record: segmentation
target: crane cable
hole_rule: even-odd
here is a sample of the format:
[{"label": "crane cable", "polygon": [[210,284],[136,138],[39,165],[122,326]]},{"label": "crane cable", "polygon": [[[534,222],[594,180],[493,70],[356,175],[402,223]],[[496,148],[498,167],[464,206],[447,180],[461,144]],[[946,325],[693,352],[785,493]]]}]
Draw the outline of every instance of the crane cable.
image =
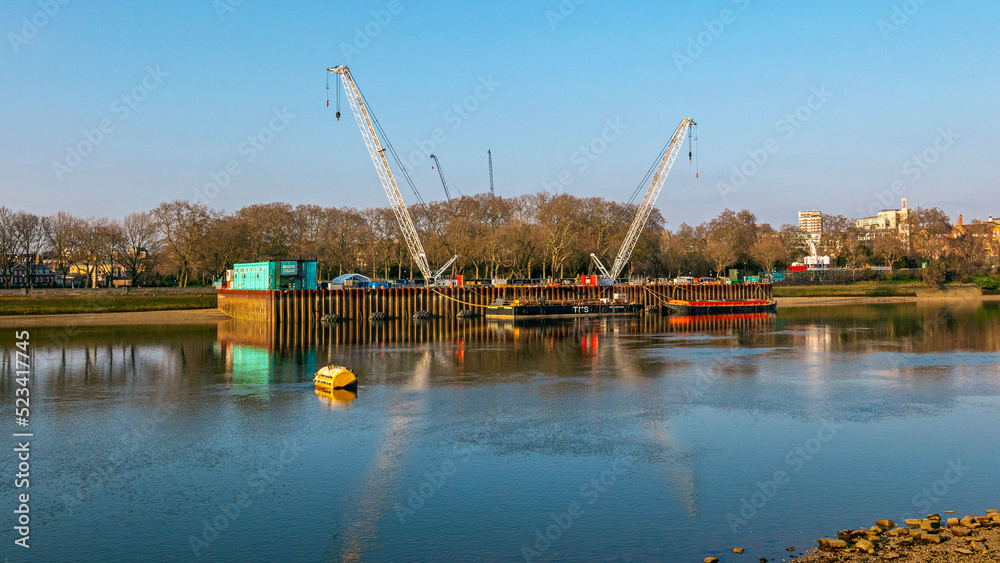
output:
[{"label": "crane cable", "polygon": [[423,208],[425,214],[434,232],[442,242],[449,253],[454,254],[452,249],[446,238],[441,235],[439,228],[413,181],[373,111],[371,106],[367,99],[355,82],[358,92],[368,110],[368,113],[379,135],[384,142],[389,153],[391,154],[406,182],[413,192],[419,205]]}]

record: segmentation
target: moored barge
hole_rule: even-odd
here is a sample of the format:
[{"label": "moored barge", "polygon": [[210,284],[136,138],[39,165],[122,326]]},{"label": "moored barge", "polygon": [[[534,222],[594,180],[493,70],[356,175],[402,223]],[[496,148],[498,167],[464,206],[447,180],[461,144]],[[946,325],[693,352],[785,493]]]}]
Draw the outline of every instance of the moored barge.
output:
[{"label": "moored barge", "polygon": [[694,301],[671,299],[664,304],[672,313],[681,316],[760,313],[774,312],[776,308],[776,302],[772,300],[712,300]]},{"label": "moored barge", "polygon": [[527,302],[515,301],[510,303],[502,302],[495,303],[485,308],[484,316],[488,318],[511,319],[553,319],[610,316],[632,316],[639,315],[643,310],[644,306],[640,303],[611,300],[583,300],[556,302],[541,301]]}]

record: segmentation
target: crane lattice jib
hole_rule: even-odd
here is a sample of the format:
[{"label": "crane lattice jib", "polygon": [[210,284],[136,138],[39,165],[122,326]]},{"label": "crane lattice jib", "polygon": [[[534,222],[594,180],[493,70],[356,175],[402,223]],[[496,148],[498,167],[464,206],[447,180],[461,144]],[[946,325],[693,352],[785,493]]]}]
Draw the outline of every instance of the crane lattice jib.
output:
[{"label": "crane lattice jib", "polygon": [[341,65],[327,70],[342,77],[348,100],[379,176],[381,182],[402,231],[410,253],[425,279],[433,281],[433,273],[430,269],[426,255],[418,234],[392,173],[385,155],[385,150],[381,145],[368,110],[347,66]]},{"label": "crane lattice jib", "polygon": [[672,166],[683,145],[683,139],[689,127],[696,124],[691,118],[683,118],[674,134],[654,175],[642,202],[617,255],[609,276],[612,281],[616,280],[628,261],[642,232],[645,227]]},{"label": "crane lattice jib", "polygon": [[433,154],[429,155],[434,161],[438,171],[439,175],[446,197],[449,202],[450,200],[450,195],[442,168],[438,158]]}]

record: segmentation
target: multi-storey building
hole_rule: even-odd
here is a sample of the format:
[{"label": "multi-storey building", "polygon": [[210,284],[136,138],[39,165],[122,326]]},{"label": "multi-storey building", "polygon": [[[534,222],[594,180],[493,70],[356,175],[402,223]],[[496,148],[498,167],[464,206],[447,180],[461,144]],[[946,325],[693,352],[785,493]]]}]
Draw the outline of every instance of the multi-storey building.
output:
[{"label": "multi-storey building", "polygon": [[875,216],[856,219],[856,226],[864,231],[863,238],[868,241],[880,234],[896,233],[902,236],[904,240],[908,239],[913,211],[908,208],[908,198],[902,198],[900,210],[882,210]]}]

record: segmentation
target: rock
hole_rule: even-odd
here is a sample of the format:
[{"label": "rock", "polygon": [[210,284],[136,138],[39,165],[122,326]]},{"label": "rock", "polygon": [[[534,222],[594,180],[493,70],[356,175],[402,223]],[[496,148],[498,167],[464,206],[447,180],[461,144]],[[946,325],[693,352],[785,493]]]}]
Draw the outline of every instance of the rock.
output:
[{"label": "rock", "polygon": [[967,536],[971,534],[971,529],[961,526],[955,526],[948,529],[952,534],[957,537],[963,537]]},{"label": "rock", "polygon": [[991,516],[992,522],[995,524],[1000,524],[1000,514],[993,513]]},{"label": "rock", "polygon": [[899,537],[897,536],[908,535],[909,529],[905,527],[896,527],[888,532],[889,535]]},{"label": "rock", "polygon": [[923,530],[930,531],[937,530],[940,526],[940,520],[932,520],[926,519],[921,522],[920,528]]},{"label": "rock", "polygon": [[956,512],[952,510],[947,510],[942,512],[949,514],[953,514]]},{"label": "rock", "polygon": [[758,561],[760,562],[758,563],[768,563],[768,559],[763,557],[760,557]]},{"label": "rock", "polygon": [[977,541],[973,541],[970,546],[975,550],[983,552],[985,552],[989,551],[987,547],[982,543]]},{"label": "rock", "polygon": [[830,549],[847,549],[847,542],[841,539],[824,538],[815,541],[819,542],[821,548]]},{"label": "rock", "polygon": [[956,548],[954,551],[957,553],[965,555],[972,555],[974,552],[968,549],[962,548]]},{"label": "rock", "polygon": [[856,542],[855,547],[870,554],[875,553],[875,548],[873,543],[865,539],[861,539]]},{"label": "rock", "polygon": [[874,526],[869,529],[869,535],[873,534],[877,535],[881,534],[884,530],[882,527],[876,526]]},{"label": "rock", "polygon": [[960,522],[958,518],[952,517],[953,518],[948,518],[946,522],[947,522],[948,527],[960,526]]},{"label": "rock", "polygon": [[704,558],[704,563],[719,563],[719,558],[717,557],[708,557]]},{"label": "rock", "polygon": [[911,528],[918,528],[920,527],[922,522],[924,522],[920,519],[905,519],[904,522],[905,525]]},{"label": "rock", "polygon": [[985,512],[988,514],[1000,514],[1000,510],[994,509],[987,509]]},{"label": "rock", "polygon": [[794,552],[795,550],[795,548],[793,547],[790,547],[786,548],[786,551],[790,552]]},{"label": "rock", "polygon": [[848,541],[852,538],[853,530],[847,529],[849,530],[842,530],[838,532],[838,538],[842,540]]},{"label": "rock", "polygon": [[923,533],[918,538],[920,542],[926,543],[930,543],[939,544],[942,540],[941,536],[933,534]]},{"label": "rock", "polygon": [[941,520],[941,516],[937,514],[930,514],[928,515],[927,515],[926,519],[931,520],[935,520],[939,521]]},{"label": "rock", "polygon": [[877,520],[876,525],[884,529],[890,529],[895,527],[895,522],[891,520]]},{"label": "rock", "polygon": [[734,548],[733,547],[732,552],[737,554],[741,554],[744,552],[744,548]]},{"label": "rock", "polygon": [[987,524],[992,522],[992,519],[988,516],[976,516],[975,519],[978,523],[983,524]]},{"label": "rock", "polygon": [[898,553],[894,552],[888,552],[882,556],[883,559],[888,560],[893,560],[899,558],[900,556]]}]

